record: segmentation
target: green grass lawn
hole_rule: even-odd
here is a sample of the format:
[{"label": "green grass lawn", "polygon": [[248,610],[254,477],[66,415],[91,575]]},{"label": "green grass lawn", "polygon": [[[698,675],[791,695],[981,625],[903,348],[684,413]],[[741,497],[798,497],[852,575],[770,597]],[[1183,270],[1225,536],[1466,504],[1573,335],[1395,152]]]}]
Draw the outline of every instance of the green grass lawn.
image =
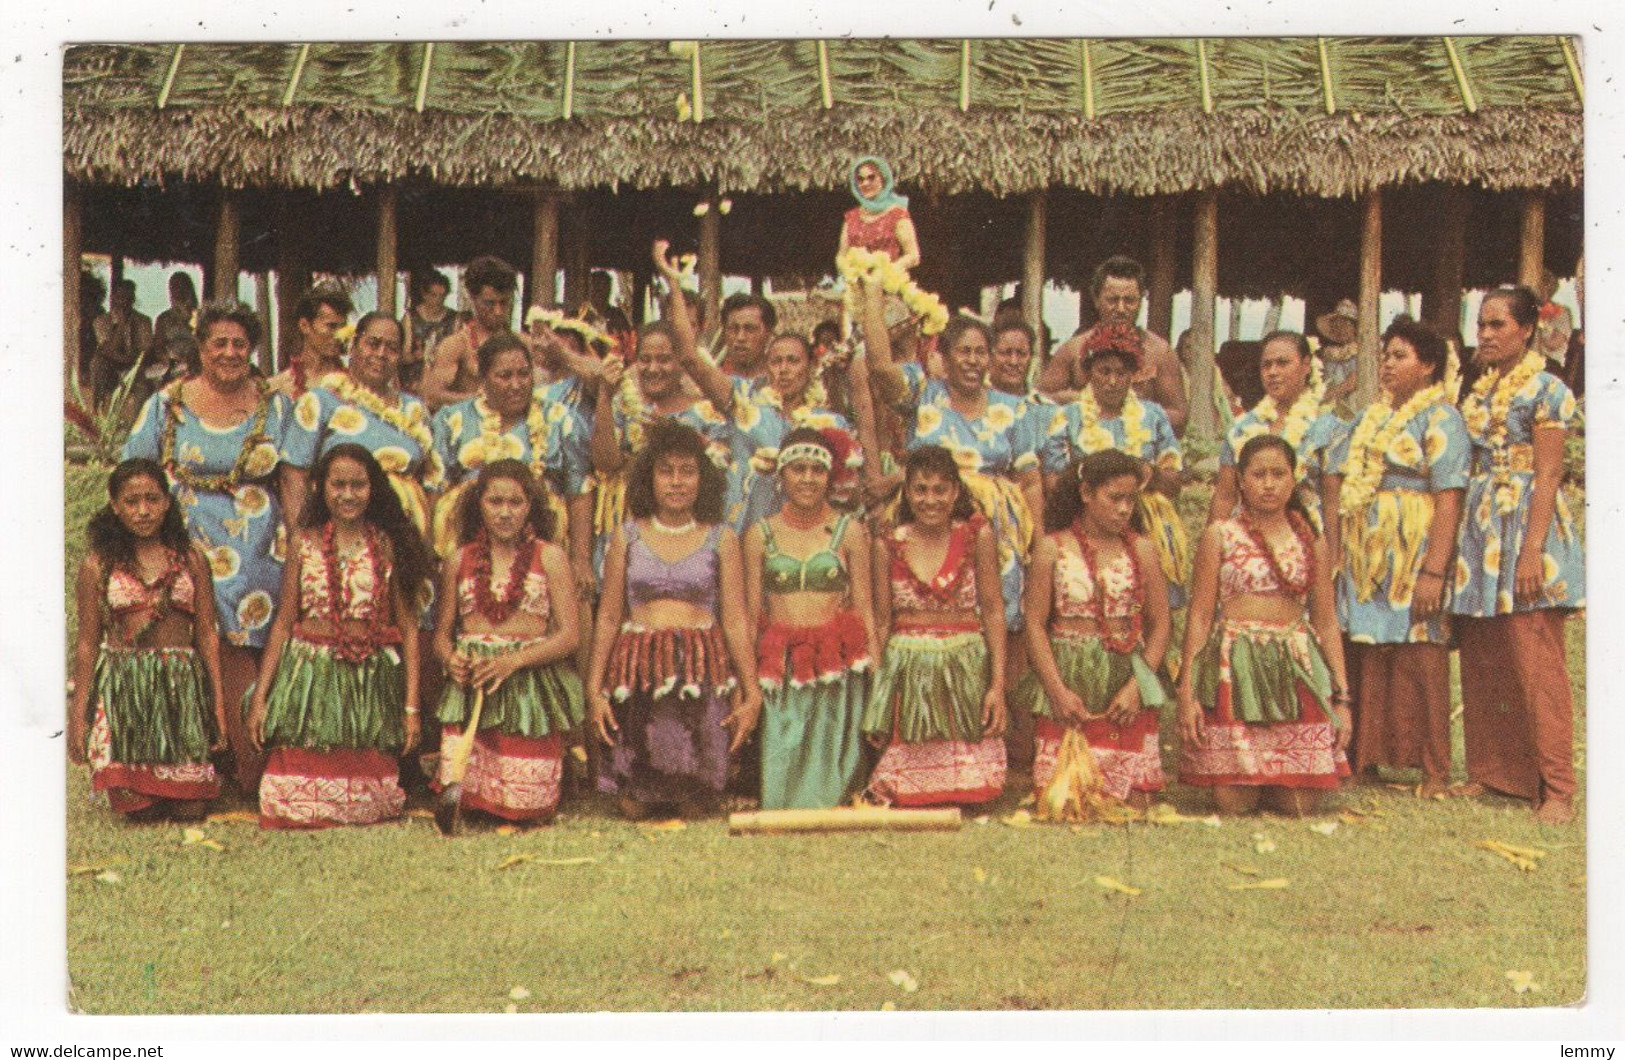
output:
[{"label": "green grass lawn", "polygon": [[[1361,813],[1302,821],[1268,817],[1158,826],[1010,826],[1025,778],[979,821],[955,833],[730,837],[720,819],[670,831],[622,823],[601,798],[568,802],[556,826],[503,836],[480,824],[458,839],[443,839],[428,820],[309,834],[263,833],[250,823],[206,824],[224,850],[185,844],[179,825],[131,825],[91,802],[84,770],[68,775],[68,864],[111,866],[118,883],[81,873],[67,879],[68,957],[76,1005],[91,1013],[453,1012],[667,1010],[1290,1008],[1535,1006],[1579,1002],[1586,993],[1584,814],[1574,828],[1540,829],[1524,804],[1507,800],[1420,802],[1406,790],[1383,785],[1347,789],[1336,804]],[[69,468],[69,580],[83,550],[78,527],[100,502],[98,474]],[[1485,838],[1549,851],[1532,873],[1472,845]],[[1570,667],[1584,732],[1584,621],[1569,624]],[[1211,812],[1202,793],[1172,784],[1167,801],[1188,816]],[[1531,972],[1539,992],[1515,993],[1507,971]],[[1134,898],[1096,884],[1099,875],[1143,889]],[[1286,879],[1283,889],[1231,890],[1259,879]],[[1171,718],[1164,718],[1165,766],[1174,769]],[[912,993],[890,979],[901,970],[918,986]],[[516,852],[542,859],[499,869]]]}]

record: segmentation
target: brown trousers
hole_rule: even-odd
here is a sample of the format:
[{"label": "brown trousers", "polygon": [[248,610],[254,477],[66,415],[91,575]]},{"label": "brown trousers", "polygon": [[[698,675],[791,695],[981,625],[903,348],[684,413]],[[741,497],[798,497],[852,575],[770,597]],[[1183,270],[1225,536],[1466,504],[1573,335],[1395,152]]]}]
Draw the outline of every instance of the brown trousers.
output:
[{"label": "brown trousers", "polygon": [[1354,743],[1356,770],[1378,765],[1407,768],[1420,767],[1428,778],[1448,778],[1451,764],[1449,650],[1441,644],[1361,644],[1351,669],[1358,668],[1358,704]]},{"label": "brown trousers", "polygon": [[1576,787],[1573,769],[1573,705],[1564,647],[1564,622],[1568,612],[1555,608],[1488,618],[1458,618],[1454,620],[1459,645],[1468,779],[1503,793],[1537,801],[1572,798]]}]

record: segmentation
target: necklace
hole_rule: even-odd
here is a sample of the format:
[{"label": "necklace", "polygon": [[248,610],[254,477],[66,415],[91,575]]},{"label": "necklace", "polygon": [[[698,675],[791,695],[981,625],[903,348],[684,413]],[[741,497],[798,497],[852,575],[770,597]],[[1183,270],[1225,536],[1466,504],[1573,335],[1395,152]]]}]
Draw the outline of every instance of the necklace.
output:
[{"label": "necklace", "polygon": [[138,555],[129,569],[145,598],[147,617],[136,630],[127,634],[127,641],[133,645],[139,643],[146,634],[167,616],[170,608],[173,588],[183,570],[181,559],[173,549],[164,548],[165,566],[155,581],[149,584],[143,579]]},{"label": "necklace", "polygon": [[358,663],[370,656],[383,641],[383,609],[378,603],[386,588],[389,572],[379,561],[378,531],[369,523],[362,523],[362,552],[369,567],[375,574],[375,582],[363,632],[356,634],[347,631],[344,615],[350,610],[354,595],[344,583],[337,548],[335,523],[330,520],[323,526],[321,548],[326,569],[331,617],[335,633],[334,655],[343,661]]},{"label": "necklace", "polygon": [[[491,407],[485,396],[481,395],[475,398],[474,409],[480,416],[478,446],[474,449],[458,452],[465,465],[472,470],[504,458],[519,459],[522,455],[519,439],[509,431],[502,430],[500,413]],[[546,470],[548,416],[533,398],[527,409],[524,422],[530,445],[530,471],[538,478],[542,477]],[[559,404],[560,416],[564,407]]]},{"label": "necklace", "polygon": [[201,475],[188,471],[176,457],[176,434],[183,420],[185,409],[183,390],[184,378],[172,383],[162,391],[167,412],[161,437],[159,461],[177,482],[193,490],[232,493],[244,479],[257,479],[269,476],[280,457],[265,430],[271,406],[268,384],[262,380],[254,381],[258,391],[255,411],[233,467],[227,475]]},{"label": "necklace", "polygon": [[829,514],[827,507],[821,511],[809,521],[803,522],[793,515],[793,510],[787,505],[779,514],[786,527],[801,532],[807,532],[827,526]]},{"label": "necklace", "polygon": [[1264,557],[1277,583],[1285,593],[1294,596],[1306,596],[1313,581],[1314,567],[1313,532],[1296,512],[1287,512],[1286,516],[1289,526],[1297,537],[1304,552],[1304,565],[1301,579],[1294,580],[1288,577],[1275,551],[1245,509],[1235,518],[1238,524],[1248,536],[1252,544]]},{"label": "necklace", "polygon": [[[1077,400],[1080,416],[1080,425],[1077,437],[1078,448],[1085,456],[1116,447],[1116,443],[1109,430],[1100,424],[1102,411],[1091,388],[1085,387]],[[1119,412],[1125,435],[1123,451],[1136,458],[1145,459],[1152,440],[1151,432],[1146,426],[1145,407],[1130,389]]]},{"label": "necklace", "polygon": [[1097,547],[1084,532],[1080,521],[1073,524],[1073,532],[1082,557],[1095,583],[1095,591],[1093,604],[1094,618],[1099,627],[1102,644],[1110,652],[1126,655],[1139,647],[1142,631],[1141,579],[1138,562],[1131,539],[1121,539],[1128,562],[1130,575],[1129,593],[1131,604],[1128,629],[1113,632],[1108,625],[1106,611],[1107,586]]},{"label": "necklace", "polygon": [[493,596],[491,589],[493,578],[492,544],[488,532],[482,527],[475,538],[473,557],[473,588],[476,610],[495,625],[503,622],[517,611],[522,596],[526,579],[533,566],[537,545],[535,536],[528,526],[522,532],[504,587],[499,595]]},{"label": "necklace", "polygon": [[658,516],[651,516],[649,523],[651,529],[661,533],[673,536],[683,535],[695,529],[698,525],[696,520],[691,516],[687,522],[676,526],[669,526],[661,522]]},{"label": "necklace", "polygon": [[1491,466],[1496,507],[1499,513],[1508,514],[1516,508],[1511,482],[1510,451],[1508,443],[1509,413],[1513,399],[1544,367],[1544,359],[1538,352],[1529,351],[1518,364],[1503,374],[1498,371],[1487,373],[1476,382],[1463,410],[1469,427],[1483,434],[1491,451]]},{"label": "necklace", "polygon": [[1340,508],[1349,517],[1363,520],[1382,477],[1385,456],[1393,455],[1393,448],[1401,433],[1415,416],[1435,404],[1443,401],[1443,384],[1436,384],[1420,389],[1395,411],[1391,396],[1385,392],[1363,417],[1351,440],[1348,464],[1340,494]]}]

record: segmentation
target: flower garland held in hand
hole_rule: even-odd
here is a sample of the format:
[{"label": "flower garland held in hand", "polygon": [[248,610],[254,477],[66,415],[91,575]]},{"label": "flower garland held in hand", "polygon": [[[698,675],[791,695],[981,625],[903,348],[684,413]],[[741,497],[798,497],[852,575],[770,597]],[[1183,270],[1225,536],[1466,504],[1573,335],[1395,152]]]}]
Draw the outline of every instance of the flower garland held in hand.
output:
[{"label": "flower garland held in hand", "polygon": [[[177,379],[162,391],[167,413],[161,435],[159,462],[176,482],[194,491],[233,493],[244,480],[262,478],[270,474],[277,464],[277,457],[269,436],[265,432],[271,405],[269,385],[262,379],[254,380],[258,391],[255,413],[234,465],[227,475],[199,475],[188,470],[176,458],[175,450],[176,434],[183,420],[184,404],[182,390],[185,380]],[[271,447],[271,456],[257,456],[262,446]]]},{"label": "flower garland held in hand", "polygon": [[439,469],[431,434],[422,405],[414,403],[403,410],[398,396],[394,406],[386,405],[383,399],[373,391],[356,383],[347,373],[333,372],[323,377],[317,384],[333,393],[344,403],[361,408],[415,442],[430,465],[425,485],[434,489],[434,482],[443,476],[443,469]]},{"label": "flower garland held in hand", "polygon": [[551,330],[557,332],[567,331],[578,335],[589,349],[596,345],[607,348],[615,345],[615,340],[609,335],[586,321],[568,316],[561,310],[532,305],[526,313],[524,323],[527,330],[539,322],[543,323]]},{"label": "flower garland held in hand", "polygon": [[1314,533],[1306,521],[1296,512],[1290,510],[1285,514],[1290,527],[1301,543],[1305,558],[1302,578],[1294,580],[1288,577],[1275,551],[1249,514],[1244,510],[1236,516],[1236,522],[1248,536],[1252,544],[1264,557],[1277,583],[1288,595],[1299,596],[1307,595],[1313,582],[1314,572]]},{"label": "flower garland held in hand", "polygon": [[[1469,425],[1481,425],[1492,454],[1491,464],[1497,512],[1509,515],[1515,508],[1514,492],[1511,486],[1510,448],[1508,444],[1508,417],[1512,400],[1545,366],[1544,358],[1538,352],[1530,351],[1507,373],[1487,372],[1475,383],[1462,411]],[[1486,398],[1487,402],[1487,423],[1485,411]]]},{"label": "flower garland held in hand", "polygon": [[489,535],[482,526],[475,539],[472,576],[476,610],[494,625],[500,625],[515,613],[520,604],[526,579],[534,564],[537,542],[535,535],[527,526],[523,531],[511,564],[508,577],[500,595],[492,595],[492,550]]},{"label": "flower garland held in hand", "polygon": [[1367,411],[1351,439],[1347,464],[1339,497],[1340,509],[1349,517],[1363,518],[1376,493],[1384,471],[1385,457],[1391,455],[1395,442],[1414,417],[1434,405],[1444,401],[1444,385],[1440,383],[1419,389],[1397,411],[1393,409],[1390,396],[1385,392]]},{"label": "flower garland held in hand", "polygon": [[847,308],[851,315],[856,316],[855,294],[849,283],[859,276],[869,282],[878,283],[886,293],[898,296],[912,315],[921,320],[921,330],[926,335],[937,335],[945,329],[950,319],[949,310],[937,295],[926,291],[910,278],[908,271],[895,263],[886,253],[852,246],[836,260],[841,276],[848,281]]},{"label": "flower garland held in hand", "polygon": [[1106,611],[1107,587],[1097,548],[1077,522],[1072,529],[1081,554],[1095,583],[1095,591],[1092,610],[1094,619],[1099,627],[1101,642],[1108,651],[1118,654],[1126,654],[1138,649],[1142,637],[1141,572],[1132,537],[1125,537],[1122,542],[1128,561],[1130,573],[1129,591],[1132,602],[1128,628],[1114,633],[1108,623]]}]

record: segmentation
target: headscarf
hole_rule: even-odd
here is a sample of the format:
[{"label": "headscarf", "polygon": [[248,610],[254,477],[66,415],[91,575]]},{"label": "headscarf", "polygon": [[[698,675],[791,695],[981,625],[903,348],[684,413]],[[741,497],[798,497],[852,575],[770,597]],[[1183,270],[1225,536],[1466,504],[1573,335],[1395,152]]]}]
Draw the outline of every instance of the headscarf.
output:
[{"label": "headscarf", "polygon": [[[890,165],[883,159],[878,156],[863,156],[852,164],[849,174],[849,187],[854,197],[864,209],[879,213],[893,207],[908,208],[908,198],[895,192],[895,179]],[[883,181],[882,191],[872,199],[865,199],[858,190],[857,181],[857,170],[865,164],[871,164],[875,166]]]}]

